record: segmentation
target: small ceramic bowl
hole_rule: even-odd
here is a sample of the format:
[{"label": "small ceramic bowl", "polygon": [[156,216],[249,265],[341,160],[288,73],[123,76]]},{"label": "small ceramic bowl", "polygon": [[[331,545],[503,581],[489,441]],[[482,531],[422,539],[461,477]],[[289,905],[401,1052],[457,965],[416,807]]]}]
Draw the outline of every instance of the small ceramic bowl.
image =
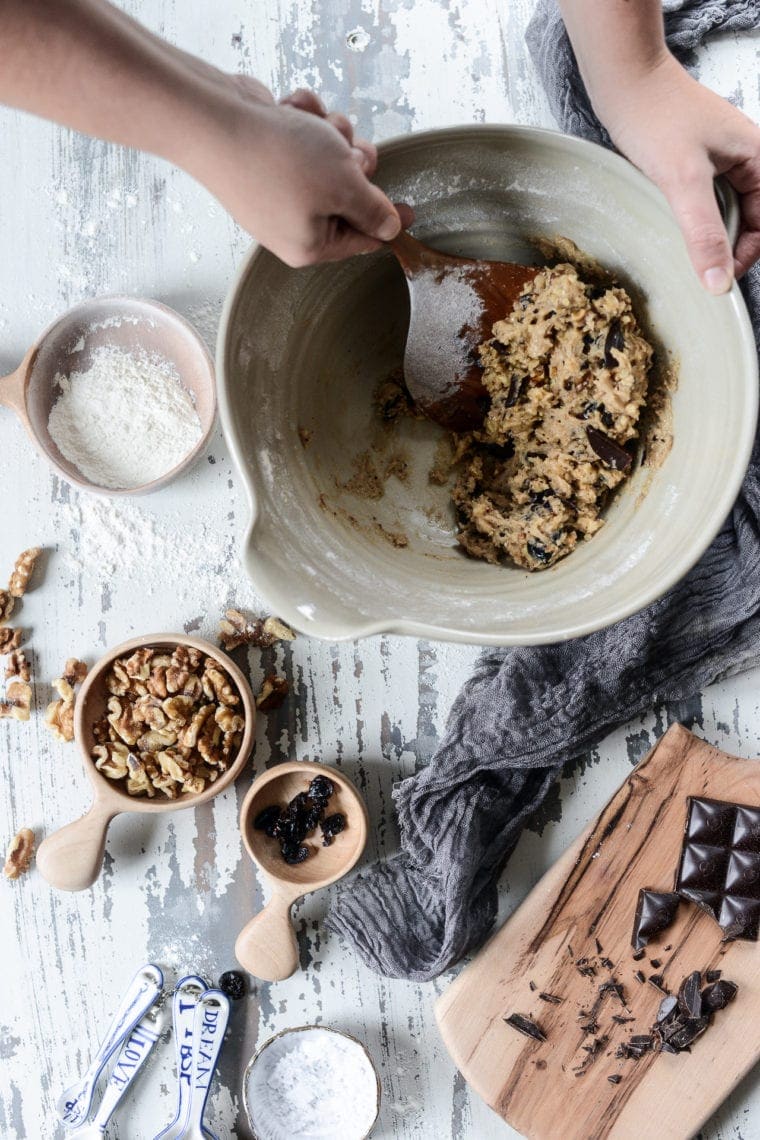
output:
[{"label": "small ceramic bowl", "polygon": [[[0,379],[0,403],[16,412],[41,455],[70,483],[94,493],[111,496],[146,494],[165,486],[193,465],[205,448],[214,425],[216,413],[215,375],[213,362],[201,337],[185,319],[167,306],[149,299],[125,296],[111,296],[87,300],[67,311],[42,333],[14,373]],[[61,453],[48,428],[48,420],[59,393],[56,376],[86,369],[92,352],[105,345],[131,351],[140,351],[162,357],[173,366],[183,386],[191,394],[201,427],[201,437],[179,463],[152,482],[117,489],[103,487],[88,480],[76,466]]]},{"label": "small ceramic bowl", "polygon": [[[115,816],[122,813],[164,813],[195,807],[208,801],[223,791],[236,779],[246,765],[254,740],[256,713],[255,700],[244,674],[226,653],[205,640],[184,635],[163,633],[133,639],[114,648],[97,662],[89,672],[76,698],[74,718],[74,732],[86,775],[93,789],[93,803],[86,815],[46,838],[37,852],[36,862],[41,874],[53,886],[64,890],[79,891],[92,885],[101,870],[108,826]],[[146,646],[170,651],[180,645],[191,647],[217,660],[230,677],[240,698],[240,707],[245,719],[242,741],[237,755],[225,772],[202,792],[186,794],[175,800],[168,799],[161,793],[154,798],[131,796],[120,784],[104,776],[96,767],[91,755],[96,742],[92,726],[105,714],[109,694],[105,687],[105,675],[115,660]]]},{"label": "small ceramic bowl", "polygon": [[[341,1131],[340,1140],[367,1140],[378,1118],[381,1099],[381,1084],[373,1061],[366,1047],[350,1034],[323,1026],[303,1026],[282,1031],[267,1040],[258,1050],[248,1064],[243,1077],[243,1100],[247,1117],[255,1140],[287,1140],[293,1133],[277,1130],[273,1120],[267,1120],[269,1076],[275,1063],[292,1048],[302,1034],[318,1040],[328,1034],[337,1036],[362,1055],[364,1074],[362,1079],[366,1086],[368,1108],[367,1121],[360,1121],[355,1133],[347,1134]],[[337,1135],[327,1115],[324,1129],[317,1132],[298,1132],[305,1140],[334,1140]],[[352,1085],[351,1093],[357,1091]]]},{"label": "small ceramic bowl", "polygon": [[359,497],[346,486],[354,472],[352,461],[379,433],[373,391],[401,363],[410,308],[404,275],[389,252],[296,271],[261,248],[253,248],[230,292],[222,317],[217,364],[221,420],[249,499],[250,519],[243,541],[243,564],[271,609],[302,632],[338,641],[387,632],[490,645],[551,643],[607,626],[653,602],[686,573],[710,543],[732,507],[749,459],[757,416],[757,351],[739,288],[720,298],[707,295],[693,271],[679,230],[662,194],[624,159],[608,150],[555,132],[513,126],[473,125],[406,136],[381,145],[377,180],[393,200],[409,202],[415,209],[414,235],[448,253],[523,262],[535,260],[534,238],[566,236],[618,276],[631,291],[665,363],[678,367],[679,383],[672,402],[673,447],[658,469],[638,468],[608,507],[605,528],[553,568],[537,573],[467,559],[455,542],[455,520],[447,488],[432,486],[427,478],[442,431],[433,424],[407,421],[397,426],[394,446],[405,449],[410,477],[387,481],[382,499]]}]

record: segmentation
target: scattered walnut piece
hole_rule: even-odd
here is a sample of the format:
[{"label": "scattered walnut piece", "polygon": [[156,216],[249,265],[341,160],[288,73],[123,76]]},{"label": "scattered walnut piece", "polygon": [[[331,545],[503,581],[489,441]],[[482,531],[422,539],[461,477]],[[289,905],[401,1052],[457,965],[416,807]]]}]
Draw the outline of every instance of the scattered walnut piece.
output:
[{"label": "scattered walnut piece", "polygon": [[6,879],[16,880],[29,869],[34,851],[35,839],[34,831],[23,827],[16,835],[9,845],[3,870]]},{"label": "scattered walnut piece", "polygon": [[52,684],[59,694],[60,699],[49,703],[45,715],[45,723],[55,738],[63,742],[71,742],[74,738],[74,724],[75,686],[83,681],[88,671],[85,663],[73,657],[67,660],[61,677],[55,679]]},{"label": "scattered walnut piece", "polygon": [[16,651],[20,644],[22,633],[21,628],[12,628],[5,626],[0,626],[0,655],[10,654]]},{"label": "scattered walnut piece", "polygon": [[108,693],[107,715],[92,726],[96,744],[91,755],[97,769],[111,780],[121,781],[129,795],[154,797],[159,791],[169,799],[204,791],[234,760],[240,750],[245,720],[236,710],[241,698],[222,664],[193,647],[179,645],[170,653],[148,647],[113,662],[104,680]]},{"label": "scattered walnut piece", "polygon": [[233,609],[226,611],[225,618],[220,621],[220,638],[223,647],[229,651],[241,645],[252,645],[258,648],[269,648],[278,641],[293,641],[296,636],[293,630],[278,618],[271,616],[264,619],[249,619],[239,611]]},{"label": "scattered walnut piece", "polygon": [[0,589],[0,625],[8,621],[13,611],[15,603],[15,598],[8,590]]},{"label": "scattered walnut piece", "polygon": [[272,711],[282,706],[289,692],[289,684],[286,678],[273,674],[268,674],[264,679],[261,690],[256,698],[256,704],[258,709],[264,712]]},{"label": "scattered walnut piece", "polygon": [[32,697],[31,685],[24,681],[13,681],[7,686],[5,700],[0,701],[0,718],[6,718],[10,717],[22,721],[29,721]]},{"label": "scattered walnut piece", "polygon": [[25,682],[29,682],[31,678],[30,666],[27,658],[23,650],[14,649],[9,655],[5,671],[5,676],[6,680],[17,678]]},{"label": "scattered walnut piece", "polygon": [[27,590],[36,562],[42,551],[42,547],[33,547],[23,552],[17,559],[9,580],[9,592],[15,598],[21,598]]}]

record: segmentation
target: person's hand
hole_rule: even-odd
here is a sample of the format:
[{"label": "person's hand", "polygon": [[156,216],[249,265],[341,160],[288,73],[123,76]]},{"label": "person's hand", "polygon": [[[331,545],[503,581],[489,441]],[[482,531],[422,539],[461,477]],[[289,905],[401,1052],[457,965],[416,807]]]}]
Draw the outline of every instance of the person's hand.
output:
[{"label": "person's hand", "polygon": [[412,214],[408,207],[396,207],[370,180],[377,165],[377,152],[369,142],[354,138],[352,125],[344,115],[328,113],[316,94],[300,89],[277,104],[266,87],[249,77],[221,75],[209,83],[209,73],[204,77],[212,113],[204,118],[204,126],[182,165],[207,186],[246,230],[290,266],[296,267],[373,251],[411,222]]},{"label": "person's hand", "polygon": [[[707,290],[717,295],[730,289],[734,275],[741,276],[760,256],[760,129],[737,108],[691,78],[672,56],[667,55],[646,77],[608,102],[601,101],[595,107],[617,147],[664,191],[679,224],[695,268]],[[740,237],[732,254],[713,189],[713,177],[722,173],[740,195],[741,221]]]}]

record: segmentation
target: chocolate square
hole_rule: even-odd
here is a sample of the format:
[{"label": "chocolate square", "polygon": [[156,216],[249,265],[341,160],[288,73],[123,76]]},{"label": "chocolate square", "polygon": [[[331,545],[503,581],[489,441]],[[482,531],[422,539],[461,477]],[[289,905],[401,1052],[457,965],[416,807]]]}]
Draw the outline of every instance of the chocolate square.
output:
[{"label": "chocolate square", "polygon": [[754,900],[732,895],[726,895],[723,901],[718,920],[727,941],[735,939],[757,941],[760,930],[760,900]]},{"label": "chocolate square", "polygon": [[725,887],[727,893],[750,899],[760,899],[760,853],[748,851],[732,850],[730,857],[726,877]]},{"label": "chocolate square", "polygon": [[707,891],[694,888],[683,888],[679,887],[678,893],[683,898],[694,903],[713,917],[717,923],[723,899],[722,891]]},{"label": "chocolate square", "polygon": [[686,833],[689,840],[697,843],[718,846],[729,846],[732,842],[734,831],[736,812],[736,805],[727,802],[693,797],[689,799],[690,806]]},{"label": "chocolate square", "polygon": [[732,846],[738,850],[760,851],[760,808],[737,805],[736,816]]},{"label": "chocolate square", "polygon": [[723,847],[694,844],[688,841],[683,848],[678,880],[679,887],[692,887],[702,890],[723,890],[729,861],[730,849]]}]

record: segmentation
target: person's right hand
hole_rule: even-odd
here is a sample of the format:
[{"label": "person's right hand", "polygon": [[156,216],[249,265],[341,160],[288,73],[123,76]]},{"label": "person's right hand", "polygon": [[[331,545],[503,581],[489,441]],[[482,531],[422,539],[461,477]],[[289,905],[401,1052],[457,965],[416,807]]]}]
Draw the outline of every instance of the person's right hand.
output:
[{"label": "person's right hand", "polygon": [[370,182],[378,159],[373,145],[353,137],[353,128],[345,115],[329,114],[313,92],[297,91],[277,104],[268,90],[254,79],[216,73],[201,130],[186,157],[179,155],[178,162],[203,183],[250,234],[290,266],[297,267],[373,251],[413,220],[410,207],[395,207],[381,190]]}]

